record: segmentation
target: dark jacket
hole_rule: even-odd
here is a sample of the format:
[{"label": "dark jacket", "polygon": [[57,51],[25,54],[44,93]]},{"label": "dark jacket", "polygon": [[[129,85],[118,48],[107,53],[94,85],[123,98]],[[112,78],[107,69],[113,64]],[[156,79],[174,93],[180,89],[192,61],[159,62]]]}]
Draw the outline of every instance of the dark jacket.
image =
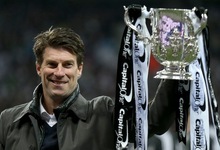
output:
[{"label": "dark jacket", "polygon": [[[91,100],[87,100],[76,90],[65,102],[63,105],[54,111],[58,121],[57,124],[57,133],[59,149],[62,150],[115,150],[114,137],[114,127],[113,122],[114,104],[111,98],[104,96],[98,97]],[[34,97],[32,101],[3,111],[0,116],[0,150],[39,150],[44,136],[44,131],[42,127],[42,121],[39,112],[39,101],[42,91],[41,85],[36,88],[34,93]],[[161,134],[167,130],[172,122],[174,117],[174,108],[172,102],[174,100],[169,100],[168,98],[172,92],[173,86],[171,84],[164,83],[161,88],[167,88],[165,92],[159,92],[157,97],[150,107],[149,120],[149,134]]]}]

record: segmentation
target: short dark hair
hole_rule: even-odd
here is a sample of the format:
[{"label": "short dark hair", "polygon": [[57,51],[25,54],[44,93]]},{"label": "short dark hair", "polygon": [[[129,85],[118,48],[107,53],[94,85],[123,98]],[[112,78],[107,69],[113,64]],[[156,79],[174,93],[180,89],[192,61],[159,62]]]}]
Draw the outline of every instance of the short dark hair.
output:
[{"label": "short dark hair", "polygon": [[84,55],[84,44],[82,40],[79,35],[72,30],[73,29],[60,27],[58,28],[52,28],[52,27],[47,31],[43,32],[39,34],[34,38],[35,42],[33,48],[33,49],[37,63],[41,65],[43,62],[43,55],[46,47],[58,48],[62,48],[66,50],[75,55],[76,55],[77,59],[77,62],[78,66],[83,63]]}]

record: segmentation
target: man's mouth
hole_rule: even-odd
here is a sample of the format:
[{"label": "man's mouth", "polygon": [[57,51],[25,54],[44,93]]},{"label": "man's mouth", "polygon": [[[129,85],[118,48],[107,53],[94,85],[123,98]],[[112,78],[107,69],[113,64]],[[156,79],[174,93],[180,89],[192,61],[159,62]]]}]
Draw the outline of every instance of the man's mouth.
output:
[{"label": "man's mouth", "polygon": [[55,85],[62,85],[67,83],[67,81],[63,81],[55,80],[48,80],[51,82]]}]

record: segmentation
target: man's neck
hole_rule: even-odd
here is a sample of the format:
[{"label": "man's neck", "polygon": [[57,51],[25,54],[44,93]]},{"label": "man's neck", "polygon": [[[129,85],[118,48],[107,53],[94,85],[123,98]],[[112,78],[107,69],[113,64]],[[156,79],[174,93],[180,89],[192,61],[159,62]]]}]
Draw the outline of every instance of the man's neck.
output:
[{"label": "man's neck", "polygon": [[50,98],[41,97],[44,98],[42,100],[42,104],[45,109],[49,114],[53,114],[53,110],[55,109],[62,104],[63,100],[57,100],[59,99],[54,100]]}]

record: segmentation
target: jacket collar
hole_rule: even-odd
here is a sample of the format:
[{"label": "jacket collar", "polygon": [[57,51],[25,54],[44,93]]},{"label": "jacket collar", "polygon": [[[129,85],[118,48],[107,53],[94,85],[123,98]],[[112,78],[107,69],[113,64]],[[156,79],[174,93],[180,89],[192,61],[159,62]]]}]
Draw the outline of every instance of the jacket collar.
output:
[{"label": "jacket collar", "polygon": [[[62,112],[66,112],[70,110],[74,112],[74,113],[78,118],[82,120],[86,120],[88,117],[89,103],[80,93],[79,88],[79,84],[77,87],[71,95],[64,101],[62,105],[58,107],[55,111]],[[33,93],[33,99],[31,102],[27,103],[23,110],[20,112],[14,121],[14,122],[22,118],[26,115],[31,114],[40,117],[40,98],[42,95],[42,84],[39,84],[35,89]]]},{"label": "jacket collar", "polygon": [[89,104],[88,100],[86,100],[80,93],[74,102],[69,108],[69,110],[72,110],[76,115],[76,116],[82,120],[86,120],[88,118]]},{"label": "jacket collar", "polygon": [[[23,105],[26,105],[20,113],[16,114],[18,116],[16,116],[14,121],[12,122],[15,122],[19,120],[28,114],[29,114],[29,109],[32,102],[33,101],[30,102]],[[20,106],[22,106],[21,104]]]}]

